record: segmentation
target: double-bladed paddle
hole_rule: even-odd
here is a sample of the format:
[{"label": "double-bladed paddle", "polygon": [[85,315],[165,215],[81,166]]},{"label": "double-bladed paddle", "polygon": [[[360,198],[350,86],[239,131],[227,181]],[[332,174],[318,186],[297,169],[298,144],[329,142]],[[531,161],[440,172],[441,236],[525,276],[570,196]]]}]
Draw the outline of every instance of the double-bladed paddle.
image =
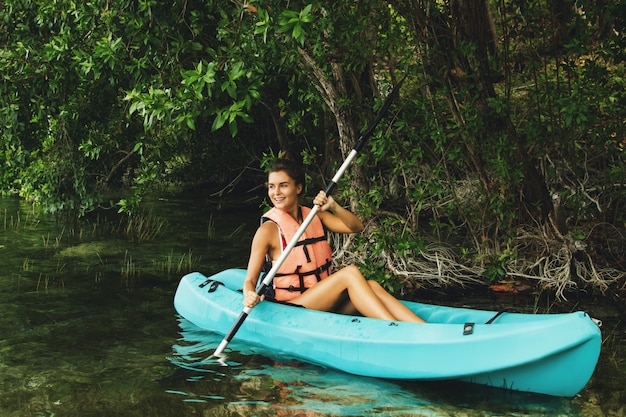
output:
[{"label": "double-bladed paddle", "polygon": [[[404,77],[393,89],[386,99],[376,119],[366,132],[362,134],[354,147],[328,185],[325,190],[327,196],[332,194],[336,187],[339,180],[343,175],[345,171],[365,145],[367,141],[371,136],[374,130],[388,110],[392,102],[398,94],[400,87],[404,81]],[[257,290],[258,295],[265,294],[267,288],[271,285],[275,275],[287,257],[309,225],[320,208],[317,204],[314,206],[283,251],[271,269],[266,275]],[[214,353],[214,356],[219,357],[237,332],[251,311],[251,307],[244,307],[238,318],[224,338]]]}]

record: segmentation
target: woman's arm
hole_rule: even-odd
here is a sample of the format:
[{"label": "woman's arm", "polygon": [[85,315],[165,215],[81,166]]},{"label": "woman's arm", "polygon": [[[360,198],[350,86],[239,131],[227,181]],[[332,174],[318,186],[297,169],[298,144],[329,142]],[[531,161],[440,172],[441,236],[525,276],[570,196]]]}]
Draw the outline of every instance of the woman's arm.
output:
[{"label": "woman's arm", "polygon": [[350,211],[344,208],[335,201],[332,196],[326,196],[325,191],[320,191],[313,201],[313,203],[320,206],[320,210],[318,213],[319,218],[327,229],[333,232],[340,233],[356,233],[362,231],[364,226],[360,219]]},{"label": "woman's arm", "polygon": [[259,276],[262,270],[266,255],[272,249],[272,242],[276,237],[278,232],[276,226],[271,222],[267,222],[258,228],[252,241],[250,255],[243,287],[244,301],[243,299],[244,306],[253,308],[261,299],[256,292],[256,288]]}]

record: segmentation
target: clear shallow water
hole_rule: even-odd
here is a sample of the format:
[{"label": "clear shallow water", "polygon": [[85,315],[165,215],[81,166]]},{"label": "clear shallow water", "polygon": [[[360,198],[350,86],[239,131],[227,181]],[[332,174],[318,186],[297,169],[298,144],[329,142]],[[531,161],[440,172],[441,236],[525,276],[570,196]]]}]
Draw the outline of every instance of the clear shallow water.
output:
[{"label": "clear shallow water", "polygon": [[[508,392],[459,383],[408,383],[357,377],[307,364],[234,341],[229,346],[228,367],[209,357],[222,337],[200,330],[176,314],[171,303],[178,280],[188,267],[208,275],[226,268],[245,265],[250,239],[256,225],[257,213],[227,213],[216,211],[199,197],[159,199],[152,203],[169,224],[157,240],[137,244],[120,233],[111,233],[95,220],[78,226],[64,226],[47,217],[33,215],[29,207],[13,199],[0,200],[0,403],[0,416],[158,416],[162,417],[201,416],[573,416],[624,415],[623,385],[625,370],[624,331],[620,310],[604,300],[559,306],[563,309],[584,309],[604,320],[604,341],[601,362],[586,390],[576,399],[563,399]],[[533,308],[533,300],[484,298],[449,301],[474,307],[515,304]],[[241,228],[243,218],[249,223]]]}]

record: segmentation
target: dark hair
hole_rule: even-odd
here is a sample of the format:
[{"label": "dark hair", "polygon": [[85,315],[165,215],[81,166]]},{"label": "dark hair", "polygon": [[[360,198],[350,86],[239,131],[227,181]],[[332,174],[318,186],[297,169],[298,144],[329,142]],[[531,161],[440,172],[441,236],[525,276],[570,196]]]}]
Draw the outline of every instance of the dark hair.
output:
[{"label": "dark hair", "polygon": [[305,185],[305,173],[303,165],[301,161],[293,152],[287,150],[280,152],[278,157],[271,166],[268,174],[274,172],[284,171],[294,180],[296,185]]}]

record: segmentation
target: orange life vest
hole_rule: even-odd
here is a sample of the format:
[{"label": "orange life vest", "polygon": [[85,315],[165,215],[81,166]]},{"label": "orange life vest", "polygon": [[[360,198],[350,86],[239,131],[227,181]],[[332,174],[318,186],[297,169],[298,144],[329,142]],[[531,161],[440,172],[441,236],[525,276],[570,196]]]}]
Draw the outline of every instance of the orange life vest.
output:
[{"label": "orange life vest", "polygon": [[[316,215],[297,243],[278,270],[273,280],[274,298],[279,301],[288,301],[297,297],[321,280],[329,276],[332,259],[332,250],[326,238],[324,228],[320,219]],[[300,225],[292,216],[280,209],[273,208],[262,216],[261,224],[272,220],[278,227],[282,251],[294,236]],[[310,212],[311,208],[300,206],[302,218],[306,217]]]}]

